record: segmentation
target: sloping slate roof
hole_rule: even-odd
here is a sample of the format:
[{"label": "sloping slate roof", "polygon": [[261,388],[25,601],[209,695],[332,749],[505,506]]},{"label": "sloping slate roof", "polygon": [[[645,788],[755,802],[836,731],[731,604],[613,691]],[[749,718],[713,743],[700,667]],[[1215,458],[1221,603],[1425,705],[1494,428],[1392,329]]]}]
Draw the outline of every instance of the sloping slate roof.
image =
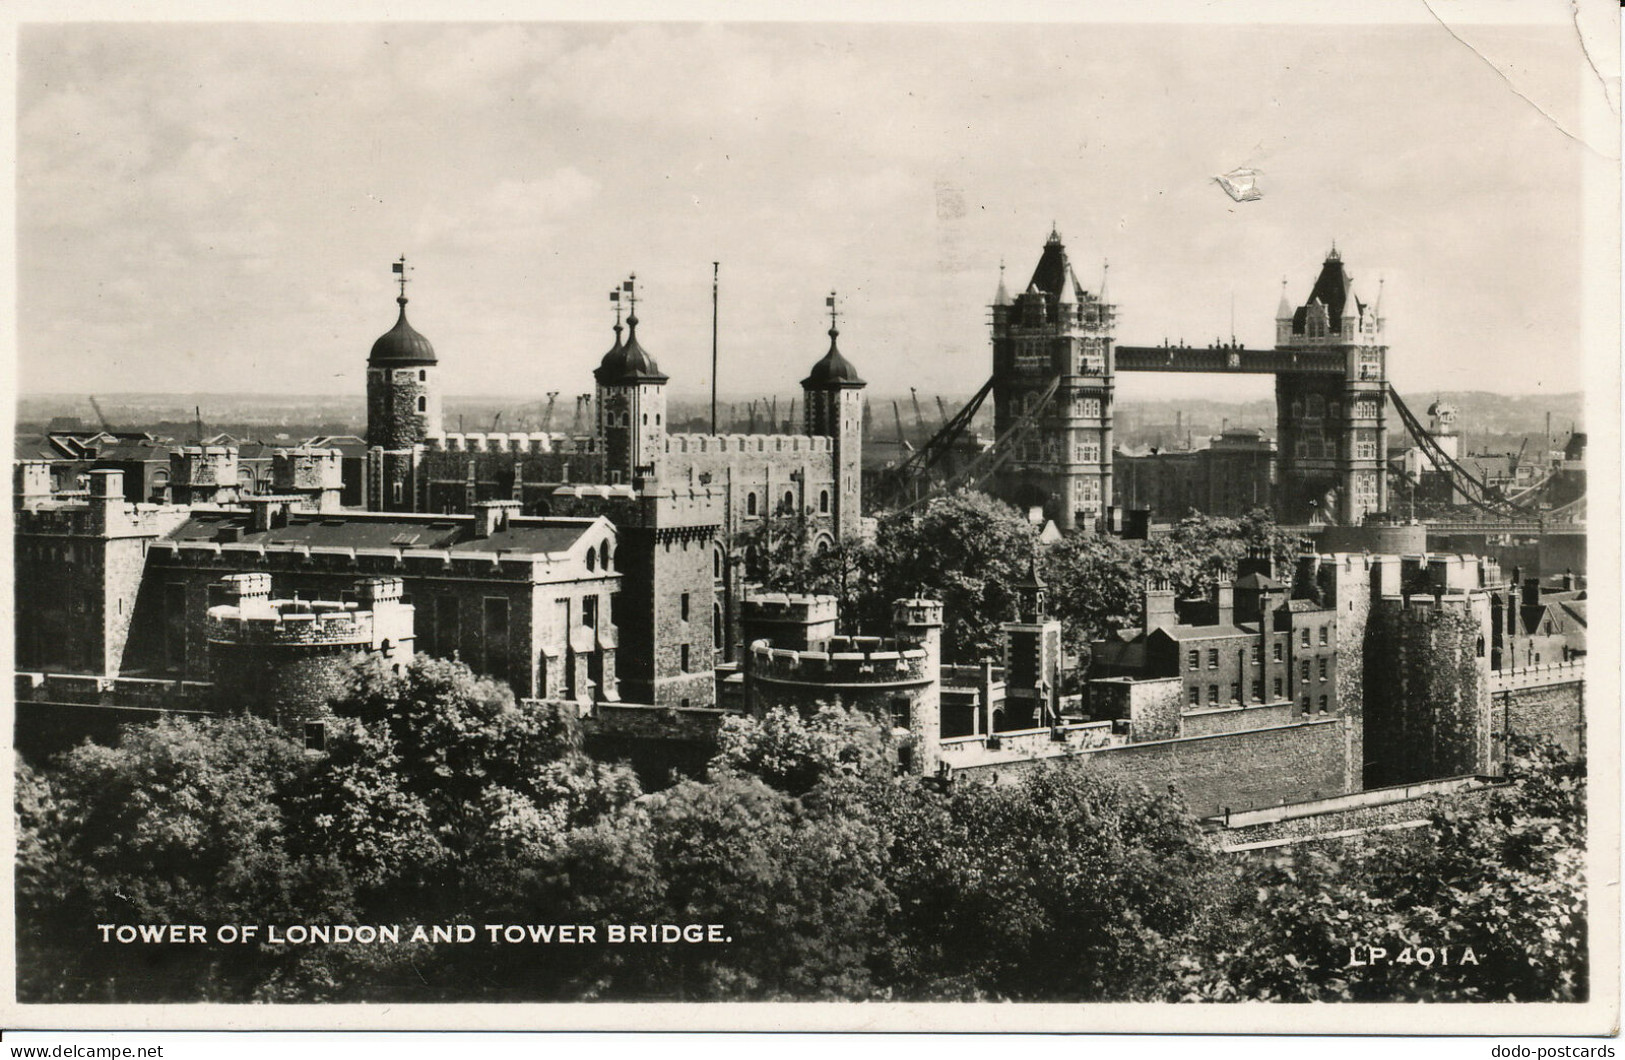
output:
[{"label": "sloping slate roof", "polygon": [[1160,631],[1177,641],[1196,640],[1239,637],[1256,637],[1257,629],[1249,630],[1239,626],[1226,624],[1222,625],[1179,626],[1163,627]]},{"label": "sloping slate roof", "polygon": [[303,545],[313,549],[388,548],[444,549],[457,553],[491,553],[499,551],[523,554],[559,553],[571,549],[594,525],[588,520],[549,520],[541,524],[513,523],[487,538],[474,538],[472,526],[465,520],[454,522],[432,516],[350,520],[341,515],[295,515],[288,525],[261,532],[249,531],[249,515],[243,511],[199,512],[167,537],[177,541],[214,541],[223,528],[241,528],[242,544]]},{"label": "sloping slate roof", "polygon": [[14,460],[49,460],[53,461],[63,459],[63,454],[59,451],[44,437],[36,436],[22,436],[14,439]]}]

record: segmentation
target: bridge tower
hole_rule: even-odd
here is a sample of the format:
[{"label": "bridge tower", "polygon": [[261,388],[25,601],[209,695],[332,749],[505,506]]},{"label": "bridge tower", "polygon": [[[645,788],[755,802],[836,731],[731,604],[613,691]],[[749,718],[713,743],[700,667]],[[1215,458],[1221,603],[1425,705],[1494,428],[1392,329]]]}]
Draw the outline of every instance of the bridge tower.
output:
[{"label": "bridge tower", "polygon": [[1112,498],[1113,346],[1114,307],[1104,301],[1104,292],[1086,292],[1074,275],[1059,233],[1052,230],[1027,288],[1011,299],[1001,279],[991,312],[996,438],[1009,438],[1014,451],[989,484],[990,492],[1024,510],[1039,508],[1063,530],[1098,528]]},{"label": "bridge tower", "polygon": [[[1317,518],[1345,525],[1359,524],[1366,514],[1387,511],[1386,442],[1386,357],[1380,301],[1368,305],[1357,298],[1352,280],[1334,247],[1329,253],[1305,303],[1293,307],[1284,290],[1277,316],[1276,350],[1294,355],[1276,373],[1277,429],[1279,484],[1277,517],[1292,522]],[[1306,368],[1313,364],[1317,371],[1291,371],[1300,361]],[[1325,371],[1329,355],[1335,356],[1334,371]]]}]

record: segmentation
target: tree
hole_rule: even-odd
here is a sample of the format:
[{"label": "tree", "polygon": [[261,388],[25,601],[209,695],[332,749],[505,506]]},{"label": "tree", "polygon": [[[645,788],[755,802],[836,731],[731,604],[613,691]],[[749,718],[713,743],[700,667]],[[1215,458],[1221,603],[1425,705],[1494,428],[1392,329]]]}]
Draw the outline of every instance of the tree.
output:
[{"label": "tree", "polygon": [[903,997],[985,997],[1024,1001],[1113,999],[1138,1000],[1156,996],[1173,942],[1201,921],[1216,864],[1214,855],[1178,799],[1102,776],[1076,763],[1041,766],[1016,786],[966,785],[945,798],[922,792],[898,800],[890,878],[898,901],[886,963],[897,977],[895,988]]},{"label": "tree", "polygon": [[332,705],[337,714],[361,719],[375,734],[375,748],[387,751],[403,792],[426,803],[436,836],[454,858],[480,850],[490,854],[529,844],[554,842],[572,824],[590,820],[637,797],[640,791],[630,769],[595,762],[583,754],[580,722],[560,703],[515,700],[507,684],[478,677],[462,663],[419,656],[400,675],[375,664],[357,670],[346,694]]},{"label": "tree", "polygon": [[808,720],[792,709],[775,708],[763,718],[733,717],[725,718],[719,732],[719,750],[711,765],[714,773],[748,774],[791,796],[803,796],[819,784],[840,779],[888,779],[892,773],[888,731],[868,716],[836,706],[825,706]]},{"label": "tree", "polygon": [[1240,518],[1211,517],[1193,513],[1174,526],[1171,532],[1137,542],[1099,535],[1073,534],[1045,550],[1043,575],[1050,584],[1054,611],[1062,621],[1069,648],[1077,652],[1113,631],[1138,627],[1143,619],[1143,591],[1150,580],[1165,580],[1180,597],[1199,596],[1234,577],[1240,560],[1255,551],[1269,554],[1279,575],[1288,581],[1295,555],[1307,545],[1299,536],[1279,529],[1266,511],[1259,510]]},{"label": "tree", "polygon": [[1000,654],[1001,625],[1016,615],[1015,585],[1024,577],[1037,545],[1037,530],[1013,508],[980,492],[964,490],[931,500],[923,507],[882,517],[875,535],[874,584],[862,606],[864,629],[882,629],[889,623],[891,601],[906,597],[934,598],[944,603],[943,653],[947,659],[975,660]]},{"label": "tree", "polygon": [[282,803],[287,792],[303,787],[315,767],[300,746],[267,722],[251,717],[192,720],[168,716],[152,725],[127,726],[115,748],[83,743],[46,770],[24,772],[18,794],[21,841],[17,876],[21,994],[33,1000],[116,1000],[248,999],[253,988],[286,955],[256,948],[232,953],[215,946],[127,946],[100,942],[96,924],[196,924],[300,922],[314,909],[338,919],[353,915],[356,889],[341,858],[293,850]]},{"label": "tree", "polygon": [[[1423,828],[1379,833],[1335,845],[1304,847],[1274,856],[1258,856],[1239,862],[1224,916],[1213,919],[1213,930],[1182,959],[1170,996],[1188,1000],[1576,1001],[1587,997],[1587,977],[1583,769],[1549,749],[1525,748],[1519,760],[1521,778],[1506,788],[1438,805]],[[1370,946],[1387,949],[1386,959],[1370,961]]]}]

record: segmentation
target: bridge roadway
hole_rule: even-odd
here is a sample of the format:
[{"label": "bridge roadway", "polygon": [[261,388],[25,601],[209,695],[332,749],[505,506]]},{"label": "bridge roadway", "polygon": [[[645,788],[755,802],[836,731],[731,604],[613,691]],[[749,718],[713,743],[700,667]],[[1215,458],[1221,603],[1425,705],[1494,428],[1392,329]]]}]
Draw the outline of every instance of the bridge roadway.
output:
[{"label": "bridge roadway", "polygon": [[1250,374],[1272,374],[1284,372],[1318,373],[1342,375],[1348,370],[1344,351],[1267,350],[1222,344],[1204,348],[1184,346],[1114,346],[1115,370],[1122,371]]}]

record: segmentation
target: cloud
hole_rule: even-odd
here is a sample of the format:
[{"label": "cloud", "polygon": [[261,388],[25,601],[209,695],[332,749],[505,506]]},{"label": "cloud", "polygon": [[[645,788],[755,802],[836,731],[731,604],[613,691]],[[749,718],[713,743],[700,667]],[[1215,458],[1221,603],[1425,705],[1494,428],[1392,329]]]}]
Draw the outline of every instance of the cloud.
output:
[{"label": "cloud", "polygon": [[553,225],[572,216],[594,199],[600,188],[599,182],[570,165],[534,180],[502,180],[481,197],[464,201],[460,209],[433,203],[424,205],[415,228],[415,238],[419,246],[465,250],[488,250],[497,246],[521,245],[542,238]]}]

